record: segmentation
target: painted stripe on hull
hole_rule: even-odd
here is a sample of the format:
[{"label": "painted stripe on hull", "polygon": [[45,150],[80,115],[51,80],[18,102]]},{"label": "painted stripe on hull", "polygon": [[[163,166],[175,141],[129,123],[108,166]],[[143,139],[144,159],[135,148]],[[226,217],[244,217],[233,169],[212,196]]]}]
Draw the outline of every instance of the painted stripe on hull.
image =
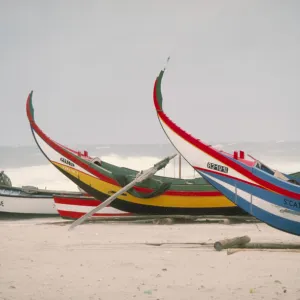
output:
[{"label": "painted stripe on hull", "polygon": [[284,208],[280,206],[275,205],[258,197],[254,196],[242,190],[238,189],[236,190],[235,186],[233,186],[218,179],[214,178],[212,174],[208,174],[204,172],[200,172],[201,175],[212,184],[213,184],[230,199],[236,203],[246,211],[262,221],[268,224],[273,227],[298,235],[300,234],[300,228],[299,224],[300,220],[300,214],[296,214],[292,211]]},{"label": "painted stripe on hull", "polygon": [[[231,207],[236,206],[224,196],[191,196],[187,197],[179,196],[173,196],[163,195],[155,197],[148,199],[144,199],[135,197],[125,192],[124,195],[119,196],[118,199],[129,202],[142,205],[165,207],[192,208],[210,208]],[[64,168],[63,169],[59,163],[52,162],[64,175],[68,174],[68,178],[70,178],[74,183],[87,192],[87,193],[95,198],[94,193],[90,191],[96,190],[100,192],[108,197],[114,192],[118,191],[120,187],[105,182],[95,177],[90,175],[83,172],[77,171],[75,178],[72,171],[68,171],[68,169]],[[87,190],[81,186],[83,183],[85,187],[89,186],[91,189]],[[115,201],[110,205],[113,206]]]},{"label": "painted stripe on hull", "polygon": [[97,206],[103,202],[103,201],[98,200],[93,198],[62,198],[54,196],[54,201],[56,205],[60,204],[71,205],[85,206],[89,207],[93,207]]},{"label": "painted stripe on hull", "polygon": [[229,177],[224,174],[224,175],[213,173],[209,171],[203,171],[205,175],[219,180],[231,186],[236,186],[239,191],[244,191],[248,193],[261,199],[268,199],[269,204],[273,204],[283,208],[284,209],[288,209],[292,211],[300,213],[300,205],[299,201],[296,201],[287,197],[283,197],[282,195],[258,187],[254,187],[253,185],[242,182],[240,180]]},{"label": "painted stripe on hull", "polygon": [[[192,207],[193,208],[185,207],[162,207],[154,205],[148,205],[146,200],[145,204],[135,203],[117,198],[116,200],[112,202],[110,206],[123,211],[130,212],[135,214],[146,215],[210,215],[247,215],[247,213],[240,208],[236,206],[228,200],[226,200],[234,205],[231,207]],[[96,199],[103,201],[107,199],[107,195],[97,190],[81,181],[76,178],[70,179],[77,185],[84,190],[90,195]],[[72,176],[62,171],[68,178]],[[184,199],[181,201],[185,201]]]}]

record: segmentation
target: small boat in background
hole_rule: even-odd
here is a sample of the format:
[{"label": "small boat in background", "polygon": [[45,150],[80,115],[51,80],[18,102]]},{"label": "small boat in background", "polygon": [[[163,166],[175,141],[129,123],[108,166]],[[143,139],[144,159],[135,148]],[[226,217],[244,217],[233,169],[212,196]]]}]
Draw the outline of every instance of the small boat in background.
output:
[{"label": "small boat in background", "polygon": [[57,216],[59,215],[54,203],[53,195],[63,195],[71,197],[83,195],[81,192],[55,191],[56,190],[39,189],[33,186],[13,187],[10,178],[2,170],[0,173],[0,217],[11,217],[15,216],[20,217],[31,217],[36,216],[40,217],[53,216]]},{"label": "small boat in background", "polygon": [[[80,196],[54,195],[54,202],[57,210],[60,216],[65,219],[77,219],[81,217],[97,206],[103,202],[94,198],[90,196],[83,196],[85,195]],[[91,218],[92,219],[95,217],[110,217],[115,216],[113,217],[129,216],[133,214],[131,213],[125,212],[117,209],[110,206],[107,206],[98,213],[93,214]]]}]

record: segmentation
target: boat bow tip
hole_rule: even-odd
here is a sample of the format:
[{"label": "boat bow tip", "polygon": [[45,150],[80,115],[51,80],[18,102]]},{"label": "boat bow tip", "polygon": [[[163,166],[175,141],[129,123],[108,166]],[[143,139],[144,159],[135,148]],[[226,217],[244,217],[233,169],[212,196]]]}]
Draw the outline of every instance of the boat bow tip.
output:
[{"label": "boat bow tip", "polygon": [[28,118],[30,122],[34,122],[34,110],[32,102],[33,91],[32,89],[27,98],[26,106],[26,110]]},{"label": "boat bow tip", "polygon": [[155,106],[157,113],[159,112],[163,112],[163,108],[162,103],[163,103],[163,99],[161,91],[161,85],[162,79],[167,68],[167,66],[170,60],[170,55],[167,59],[165,67],[162,69],[156,79],[154,87],[153,96]]},{"label": "boat bow tip", "polygon": [[155,108],[158,114],[159,111],[163,112],[163,108],[162,103],[163,103],[163,99],[161,91],[161,85],[162,79],[165,71],[165,67],[163,70],[162,69],[156,79],[154,86],[153,96]]}]

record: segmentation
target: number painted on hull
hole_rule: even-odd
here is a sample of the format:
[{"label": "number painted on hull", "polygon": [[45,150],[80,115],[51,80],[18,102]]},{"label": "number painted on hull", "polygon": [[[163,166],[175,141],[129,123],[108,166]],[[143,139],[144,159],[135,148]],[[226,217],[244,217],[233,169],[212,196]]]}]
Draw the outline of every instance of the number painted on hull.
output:
[{"label": "number painted on hull", "polygon": [[228,167],[222,166],[214,163],[208,162],[207,164],[207,168],[217,171],[225,173],[228,173]]},{"label": "number painted on hull", "polygon": [[0,206],[4,207],[4,202],[2,201],[0,201]]},{"label": "number painted on hull", "polygon": [[65,158],[63,156],[62,158],[61,156],[60,161],[72,167],[76,166],[73,164],[75,163],[73,163]]}]

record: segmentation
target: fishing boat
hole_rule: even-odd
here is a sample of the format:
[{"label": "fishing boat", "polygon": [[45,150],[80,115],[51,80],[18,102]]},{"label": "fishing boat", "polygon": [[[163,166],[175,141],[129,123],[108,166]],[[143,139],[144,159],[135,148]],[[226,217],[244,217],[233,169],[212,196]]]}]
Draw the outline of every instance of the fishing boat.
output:
[{"label": "fishing boat", "polygon": [[[84,196],[86,195],[78,196],[71,196],[63,195],[59,196],[54,194],[54,200],[55,206],[60,216],[64,219],[73,219],[75,220],[81,217],[97,206],[103,202],[98,200],[91,196]],[[91,219],[101,217],[120,217],[133,215],[131,213],[125,212],[117,209],[110,206],[107,206],[101,210],[101,212],[93,214]]]},{"label": "fishing boat", "polygon": [[246,155],[244,151],[236,151],[232,154],[218,150],[203,141],[196,138],[182,129],[171,120],[165,113],[162,106],[163,98],[161,92],[161,84],[165,69],[163,69],[157,77],[154,85],[153,96],[154,104],[161,127],[172,144],[182,156],[200,175],[235,204],[241,208],[246,212],[269,225],[282,231],[300,236],[300,188],[299,173],[292,174],[288,175],[273,169],[260,161],[249,154]]},{"label": "fishing boat", "polygon": [[[96,157],[90,157],[87,151],[76,151],[56,142],[47,136],[40,128],[35,121],[34,116],[34,110],[32,104],[32,96],[32,91],[28,96],[26,106],[27,115],[35,142],[46,158],[63,174],[89,195],[101,202],[105,201],[109,197],[123,191],[109,206],[128,213],[147,215],[242,215],[246,213],[230,201],[204,179],[200,178],[191,179],[173,178],[154,175],[152,171],[164,167],[171,157],[165,159],[160,162],[149,171],[145,172],[140,172],[128,168],[120,167],[110,164]],[[144,174],[148,174],[146,177],[140,178]]]},{"label": "fishing boat", "polygon": [[2,170],[0,173],[0,217],[11,217],[15,216],[19,217],[21,216],[32,217],[36,216],[40,217],[53,216],[58,216],[58,212],[55,206],[53,196],[55,194],[60,195],[64,195],[68,197],[72,197],[82,195],[82,192],[68,192],[42,189],[32,186],[14,187],[9,177]]}]

